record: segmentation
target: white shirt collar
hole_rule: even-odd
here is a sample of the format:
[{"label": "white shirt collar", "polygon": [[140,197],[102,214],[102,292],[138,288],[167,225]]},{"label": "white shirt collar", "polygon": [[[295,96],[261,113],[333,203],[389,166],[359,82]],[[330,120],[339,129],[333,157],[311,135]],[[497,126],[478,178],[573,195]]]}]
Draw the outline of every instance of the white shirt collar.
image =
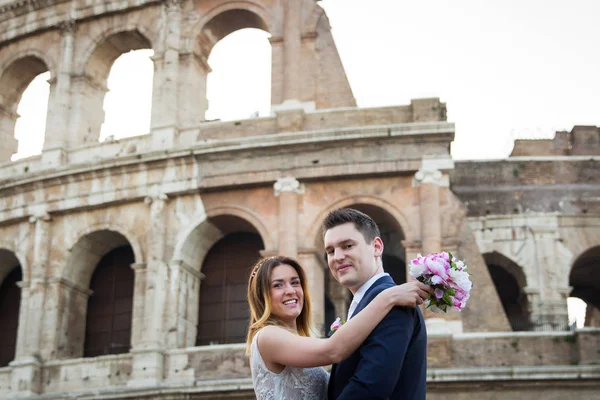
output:
[{"label": "white shirt collar", "polygon": [[356,308],[370,287],[380,278],[384,276],[389,276],[389,274],[384,272],[375,275],[362,285],[355,294],[352,301],[356,304],[354,308],[350,314],[349,312],[348,319],[352,317],[354,309]]}]

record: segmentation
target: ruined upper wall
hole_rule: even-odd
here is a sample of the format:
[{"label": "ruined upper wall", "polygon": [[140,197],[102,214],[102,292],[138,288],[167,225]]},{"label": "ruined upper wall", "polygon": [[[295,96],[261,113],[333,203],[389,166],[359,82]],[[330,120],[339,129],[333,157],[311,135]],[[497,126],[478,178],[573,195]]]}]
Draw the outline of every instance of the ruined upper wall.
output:
[{"label": "ruined upper wall", "polygon": [[558,212],[570,214],[600,213],[600,157],[577,156],[573,157],[559,157],[553,156],[487,161],[474,161],[456,162],[454,170],[450,172],[451,189],[468,208],[470,217],[491,214],[514,214],[530,212]]},{"label": "ruined upper wall", "polygon": [[270,34],[271,54],[271,99],[274,112],[356,107],[356,103],[333,39],[329,22],[323,9],[312,0],[248,0],[243,2],[231,0],[92,1],[28,0],[0,4],[0,142],[0,162],[8,160],[16,152],[18,143],[14,136],[18,105],[24,90],[37,75],[49,71],[50,94],[43,157],[48,164],[61,165],[70,163],[67,154],[70,149],[97,143],[104,118],[103,101],[107,90],[107,79],[114,61],[121,55],[132,50],[152,49],[154,67],[151,124],[153,143],[158,150],[173,146],[180,132],[197,126],[205,121],[207,77],[211,70],[207,60],[215,44],[234,31],[246,28],[262,29]]},{"label": "ruined upper wall", "polygon": [[515,157],[565,155],[600,155],[600,127],[590,126],[575,126],[570,132],[564,131],[556,132],[554,139],[534,140],[516,140],[514,146],[513,150],[510,156]]}]

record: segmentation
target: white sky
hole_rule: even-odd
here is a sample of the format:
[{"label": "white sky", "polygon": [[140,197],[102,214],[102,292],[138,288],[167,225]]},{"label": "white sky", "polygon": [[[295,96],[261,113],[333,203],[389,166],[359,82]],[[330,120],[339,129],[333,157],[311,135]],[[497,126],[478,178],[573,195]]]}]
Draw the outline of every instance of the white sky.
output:
[{"label": "white sky", "polygon": [[[600,47],[599,0],[369,0],[326,0],[321,2],[328,14],[338,49],[359,106],[366,107],[408,104],[412,98],[437,97],[447,103],[449,120],[456,123],[456,137],[452,150],[455,159],[504,158],[511,152],[513,139],[518,137],[535,138],[552,137],[556,130],[569,130],[575,125],[600,125]],[[268,116],[270,100],[270,47],[267,33],[255,30],[237,31],[218,43],[209,60],[214,72],[209,75],[208,94],[210,105],[206,119],[229,119],[246,118],[256,111]],[[149,132],[152,66],[146,50],[122,56],[115,64],[108,83],[110,90],[105,100],[106,121],[100,139],[110,135],[120,138]],[[17,158],[40,152],[43,131],[43,108],[47,97],[41,88],[32,94],[39,111],[24,98],[19,111],[22,116],[16,134],[19,139],[26,138]],[[45,82],[40,80],[35,82],[43,87]]]},{"label": "white sky", "polygon": [[[551,138],[556,130],[569,130],[575,125],[600,125],[600,22],[600,1],[594,0],[365,0],[327,0],[320,2],[328,14],[340,55],[359,106],[366,107],[409,104],[411,98],[438,97],[447,104],[449,121],[456,122],[456,138],[451,152],[456,159],[504,158],[510,153],[514,138]],[[229,119],[248,118],[255,111],[268,116],[270,105],[270,46],[267,32],[244,30],[233,33],[216,45],[209,59],[213,72],[209,75],[208,88],[209,108],[206,119]],[[137,51],[120,57],[113,67],[108,84],[110,90],[105,99],[106,120],[99,139],[114,135],[116,139],[149,132],[152,76],[151,51]],[[20,158],[41,152],[48,94],[47,74],[35,79],[24,94],[18,111],[21,115],[15,133],[20,142],[19,152],[14,158]]]}]

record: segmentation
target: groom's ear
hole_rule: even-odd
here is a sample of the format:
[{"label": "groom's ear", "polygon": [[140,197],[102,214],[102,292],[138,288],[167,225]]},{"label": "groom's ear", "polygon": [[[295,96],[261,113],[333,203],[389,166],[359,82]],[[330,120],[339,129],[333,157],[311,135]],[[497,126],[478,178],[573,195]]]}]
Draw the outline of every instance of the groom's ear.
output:
[{"label": "groom's ear", "polygon": [[375,237],[373,243],[374,249],[374,253],[375,257],[381,257],[384,249],[384,245],[383,242],[380,237]]}]

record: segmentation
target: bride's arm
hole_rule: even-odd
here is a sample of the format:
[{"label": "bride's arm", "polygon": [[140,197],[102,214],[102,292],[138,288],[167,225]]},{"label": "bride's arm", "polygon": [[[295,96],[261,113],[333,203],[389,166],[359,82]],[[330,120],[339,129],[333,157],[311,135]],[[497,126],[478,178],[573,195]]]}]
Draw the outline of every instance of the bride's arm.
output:
[{"label": "bride's arm", "polygon": [[287,366],[305,368],[323,366],[339,362],[350,356],[368,336],[394,306],[405,306],[414,307],[424,301],[431,291],[430,287],[419,282],[414,281],[406,284],[392,287],[383,291],[378,295],[358,314],[339,328],[330,338],[324,339],[298,336],[282,328],[271,326],[262,329],[258,341],[258,345],[261,356],[265,361]]}]

